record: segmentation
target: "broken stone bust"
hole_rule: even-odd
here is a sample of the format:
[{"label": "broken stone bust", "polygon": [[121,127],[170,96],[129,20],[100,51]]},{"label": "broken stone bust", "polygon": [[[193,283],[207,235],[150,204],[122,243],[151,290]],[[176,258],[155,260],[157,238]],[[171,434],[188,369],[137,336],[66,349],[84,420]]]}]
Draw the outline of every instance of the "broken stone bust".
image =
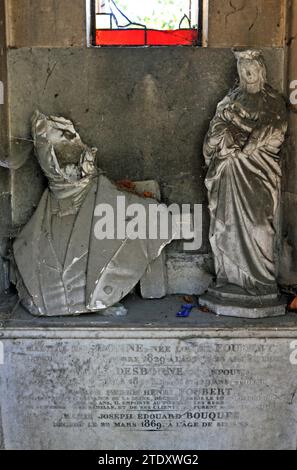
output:
[{"label": "broken stone bust", "polygon": [[121,191],[96,168],[96,149],[90,148],[82,142],[71,121],[61,117],[48,117],[36,111],[32,119],[32,131],[37,159],[48,181],[48,185],[33,216],[14,242],[14,255],[16,267],[16,283],[21,302],[30,313],[37,316],[67,316],[100,311],[104,312],[116,304],[130,292],[146,273],[150,266],[161,254],[164,247],[173,240],[171,236],[166,239],[135,239],[126,235],[119,239],[115,237],[102,239],[96,235],[96,228],[98,205],[106,204],[114,211],[115,221],[119,214],[117,204],[118,198],[128,206],[134,204],[141,205],[146,214],[151,203],[159,203],[151,197],[144,198],[132,192]]},{"label": "broken stone bust", "polygon": [[210,230],[210,241],[215,263],[216,283],[199,302],[219,314],[254,318],[286,314],[286,302],[280,298],[277,284],[280,201],[281,175],[280,152],[287,130],[287,119],[285,99],[267,84],[266,69],[261,52],[254,49],[235,53],[238,62],[239,84],[219,103],[205,140],[204,155],[208,170],[206,181],[211,219]]}]

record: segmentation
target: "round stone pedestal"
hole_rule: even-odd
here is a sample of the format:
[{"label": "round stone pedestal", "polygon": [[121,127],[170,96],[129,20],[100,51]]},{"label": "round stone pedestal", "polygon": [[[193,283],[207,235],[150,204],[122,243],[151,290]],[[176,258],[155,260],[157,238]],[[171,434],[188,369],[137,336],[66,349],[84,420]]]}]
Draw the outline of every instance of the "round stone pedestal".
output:
[{"label": "round stone pedestal", "polygon": [[218,288],[217,287],[209,288],[208,292],[199,298],[199,303],[218,315],[246,318],[262,318],[286,315],[286,309],[287,301],[284,296],[280,296],[277,292],[264,295],[252,295],[237,286],[231,285]]}]

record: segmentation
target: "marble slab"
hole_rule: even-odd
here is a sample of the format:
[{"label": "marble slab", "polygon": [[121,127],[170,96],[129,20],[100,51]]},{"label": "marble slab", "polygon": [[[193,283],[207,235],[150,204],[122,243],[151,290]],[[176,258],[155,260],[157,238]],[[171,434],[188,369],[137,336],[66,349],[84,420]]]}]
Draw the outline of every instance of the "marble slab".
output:
[{"label": "marble slab", "polygon": [[297,314],[291,314],[285,317],[261,320],[246,320],[220,317],[194,309],[189,319],[178,319],[175,315],[184,299],[176,296],[156,301],[146,301],[133,297],[124,302],[130,313],[124,318],[106,318],[95,315],[70,319],[35,319],[18,307],[12,316],[2,314],[0,321],[0,342],[3,346],[3,363],[0,367],[0,441],[4,449],[63,449],[130,450],[135,449],[154,450],[247,449],[296,449],[297,437]]}]

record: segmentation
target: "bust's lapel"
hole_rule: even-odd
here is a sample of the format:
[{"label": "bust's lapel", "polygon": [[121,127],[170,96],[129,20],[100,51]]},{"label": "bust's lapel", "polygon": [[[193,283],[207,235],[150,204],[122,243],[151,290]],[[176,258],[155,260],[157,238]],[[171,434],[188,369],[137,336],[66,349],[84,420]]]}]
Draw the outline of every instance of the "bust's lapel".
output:
[{"label": "bust's lapel", "polygon": [[[109,262],[120,247],[123,241],[115,239],[113,240],[98,240],[95,235],[95,227],[97,220],[93,215],[93,219],[91,231],[89,256],[88,260],[87,279],[86,300],[88,305],[98,282],[98,280],[101,276]],[[115,215],[116,214],[117,200],[117,196],[122,194],[117,189],[105,176],[100,175],[98,182],[98,189],[95,204],[95,208],[100,204],[108,203],[114,210]]]},{"label": "bust's lapel", "polygon": [[[123,240],[97,240],[95,236],[95,231],[96,217],[93,221],[88,267],[86,300],[88,309],[93,310],[100,310],[115,304],[131,291],[144,274],[150,262],[151,262],[159,256],[163,248],[171,241],[171,237],[165,240],[149,240],[149,238],[143,240],[139,239],[133,240],[127,238]],[[106,202],[112,206],[114,210],[115,220],[117,216],[117,198],[121,196],[126,198],[126,207],[130,204],[141,204],[145,209],[147,214],[150,203],[158,202],[152,199],[144,199],[132,193],[124,192],[119,191],[107,178],[101,176],[95,205]]]},{"label": "bust's lapel", "polygon": [[92,236],[91,232],[94,209],[94,205],[96,196],[97,186],[94,181],[77,215],[69,242],[64,265],[64,273],[72,267],[75,263],[79,261],[88,254],[89,250],[90,239]]}]

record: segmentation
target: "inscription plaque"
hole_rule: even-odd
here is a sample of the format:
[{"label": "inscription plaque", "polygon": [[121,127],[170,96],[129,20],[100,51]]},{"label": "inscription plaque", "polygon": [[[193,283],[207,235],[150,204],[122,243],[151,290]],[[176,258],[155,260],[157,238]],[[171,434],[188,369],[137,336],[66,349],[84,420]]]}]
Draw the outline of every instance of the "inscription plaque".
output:
[{"label": "inscription plaque", "polygon": [[232,338],[209,335],[187,332],[175,332],[170,335],[165,332],[145,331],[132,334],[121,332],[89,336],[85,333],[71,338],[55,338],[56,334],[46,332],[43,338],[31,338],[28,333],[20,339],[4,338],[5,362],[0,368],[2,423],[5,449],[226,449],[288,449],[296,447],[296,414],[297,366],[290,364],[291,338]]}]

